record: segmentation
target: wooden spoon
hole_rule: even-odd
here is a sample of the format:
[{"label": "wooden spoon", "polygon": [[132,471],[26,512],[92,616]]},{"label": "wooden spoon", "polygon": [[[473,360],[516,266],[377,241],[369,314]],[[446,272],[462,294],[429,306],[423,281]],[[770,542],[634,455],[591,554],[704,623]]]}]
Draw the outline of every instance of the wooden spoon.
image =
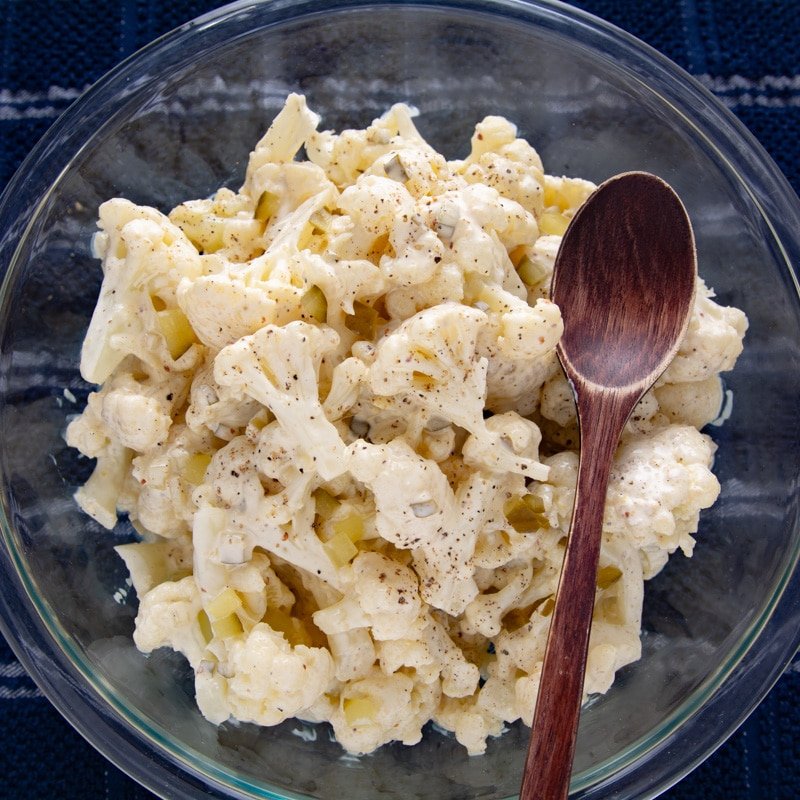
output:
[{"label": "wooden spoon", "polygon": [[696,278],[696,255],[691,225],[681,201],[667,183],[648,173],[630,172],[609,179],[594,192],[576,214],[565,234],[555,264],[551,296],[561,309],[565,329],[557,352],[576,397],[581,444],[577,484],[570,532],[552,618],[521,791],[521,800],[561,800],[568,796],[595,595],[604,506],[612,460],[621,432],[634,406],[671,362],[685,333],[693,303]]}]

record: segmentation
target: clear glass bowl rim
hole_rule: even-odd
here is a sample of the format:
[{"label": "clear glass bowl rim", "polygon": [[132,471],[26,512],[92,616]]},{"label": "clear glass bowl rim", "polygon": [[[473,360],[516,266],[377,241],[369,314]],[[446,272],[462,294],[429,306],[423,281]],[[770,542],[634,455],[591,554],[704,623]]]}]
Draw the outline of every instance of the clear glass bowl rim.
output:
[{"label": "clear glass bowl rim", "polygon": [[[360,0],[242,0],[193,20],[138,51],[100,79],[54,123],[20,166],[0,198],[0,270],[2,274],[0,329],[5,327],[9,308],[6,300],[14,273],[18,246],[47,197],[97,127],[118,111],[127,98],[159,79],[142,67],[175,63],[189,40],[201,33],[216,47],[228,39],[216,34],[225,23],[240,33],[248,32],[249,15],[258,12],[258,28],[306,16],[388,5],[483,13],[559,30],[580,28],[585,37],[626,58],[619,62],[647,77],[648,83],[705,138],[760,208],[783,251],[796,291],[800,293],[792,264],[800,263],[800,201],[774,162],[744,125],[689,74],[637,38],[583,11],[553,0],[408,0],[381,2]],[[147,733],[131,719],[131,714],[88,669],[87,663],[58,635],[57,626],[45,620],[24,571],[24,560],[16,547],[8,509],[4,503],[0,520],[4,546],[0,551],[0,578],[7,587],[0,596],[0,628],[23,665],[56,708],[97,750],[145,787],[163,797],[191,800],[201,794],[216,798],[236,796],[292,800],[302,797],[282,790],[262,790],[256,795],[240,793],[253,787],[220,770],[216,778],[155,733]],[[800,547],[786,556],[786,567],[764,609],[725,664],[685,701],[679,712],[645,740],[614,759],[573,780],[573,797],[585,800],[658,796],[704,760],[737,729],[778,679],[800,645]],[[772,193],[768,199],[754,197],[748,186],[769,185]]]}]

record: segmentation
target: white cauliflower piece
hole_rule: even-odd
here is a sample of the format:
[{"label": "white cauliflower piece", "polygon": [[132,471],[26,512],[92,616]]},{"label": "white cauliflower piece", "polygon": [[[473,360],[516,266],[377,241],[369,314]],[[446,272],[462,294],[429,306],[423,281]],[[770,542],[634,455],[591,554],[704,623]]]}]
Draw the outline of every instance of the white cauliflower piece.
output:
[{"label": "white cauliflower piece", "polygon": [[417,314],[379,341],[369,378],[370,387],[375,394],[381,396],[407,395],[413,404],[420,406],[432,417],[443,418],[464,428],[481,440],[480,450],[485,464],[498,471],[515,471],[532,478],[541,479],[546,476],[546,470],[536,461],[518,456],[502,442],[502,437],[487,428],[483,415],[486,387],[487,360],[477,355],[477,340],[480,327],[488,319],[482,311],[453,303],[445,303]]},{"label": "white cauliflower piece", "polygon": [[465,747],[469,755],[482,755],[486,749],[486,739],[491,736],[499,736],[503,729],[503,720],[478,707],[473,698],[446,698],[441,704],[435,713],[434,722],[446,730],[453,732],[458,742]]},{"label": "white cauliflower piece", "polygon": [[356,680],[366,677],[371,671],[376,659],[376,649],[368,629],[361,627],[338,633],[327,633],[328,645],[335,664],[335,676],[338,681],[344,682]]},{"label": "white cauliflower piece", "polygon": [[488,116],[477,124],[471,142],[471,152],[468,158],[462,162],[455,162],[453,166],[471,183],[480,183],[493,187],[505,197],[514,200],[535,216],[539,216],[543,207],[543,191],[544,177],[542,163],[538,154],[527,142],[516,138],[517,128],[506,119],[496,116]]},{"label": "white cauliflower piece", "polygon": [[396,149],[425,143],[413,124],[411,108],[403,104],[395,104],[381,117],[364,130],[344,130],[339,136],[328,131],[311,133],[307,138],[305,144],[309,160],[323,168],[331,180],[338,186],[343,187],[353,184],[361,174],[367,172],[377,159]]},{"label": "white cauliflower piece", "polygon": [[720,372],[732,369],[743,348],[743,338],[747,328],[747,319],[743,312],[737,308],[720,306],[712,300],[713,293],[698,279],[695,303],[687,332],[680,346],[677,354],[664,374],[663,379],[664,383],[677,383],[704,380]]},{"label": "white cauliflower piece", "polygon": [[334,680],[332,658],[326,649],[299,645],[293,648],[281,634],[277,633],[264,624],[256,624],[246,636],[234,638],[229,644],[223,669],[197,671],[195,680],[196,698],[201,711],[212,723],[219,724],[231,717],[244,722],[251,722],[262,725],[275,725],[286,719],[300,715],[332,687]]},{"label": "white cauliflower piece", "polygon": [[466,607],[464,614],[466,632],[476,632],[488,637],[493,637],[499,634],[502,628],[502,618],[506,613],[517,601],[530,584],[533,572],[531,563],[523,563],[514,566],[510,566],[504,570],[504,583],[501,587],[493,586],[494,591],[481,593]]},{"label": "white cauliflower piece", "polygon": [[321,357],[336,346],[338,338],[334,331],[298,321],[280,328],[270,325],[222,350],[215,360],[215,380],[222,386],[235,386],[272,411],[284,429],[293,434],[302,452],[309,458],[317,472],[325,479],[332,479],[346,470],[345,447],[336,429],[325,416],[318,395],[318,374]]},{"label": "white cauliflower piece", "polygon": [[320,119],[317,114],[308,109],[304,96],[292,92],[287,98],[282,109],[276,116],[267,131],[250,154],[245,181],[242,191],[257,199],[260,193],[253,188],[253,183],[260,167],[270,163],[280,164],[291,162],[299,150],[315,131]]},{"label": "white cauliflower piece", "polygon": [[393,674],[404,667],[413,669],[419,678],[427,683],[441,679],[442,694],[449,697],[468,697],[476,691],[480,678],[479,667],[467,660],[462,650],[454,642],[443,625],[430,614],[425,614],[418,619],[408,638],[378,642],[377,648],[381,669],[387,674]]},{"label": "white cauliflower piece", "polygon": [[198,615],[202,608],[200,594],[194,577],[190,575],[178,581],[168,581],[157,585],[141,597],[134,632],[134,641],[140,652],[149,653],[161,647],[168,647],[185,655],[191,666],[196,668],[202,660],[205,647],[205,641],[200,625]]},{"label": "white cauliflower piece", "polygon": [[81,350],[81,374],[87,382],[99,384],[106,380],[127,355],[132,354],[145,359],[149,354],[157,367],[174,364],[162,337],[158,332],[157,319],[151,296],[156,294],[164,302],[175,300],[175,290],[182,277],[197,277],[202,270],[198,252],[180,229],[155,209],[135,205],[124,199],[115,199],[102,204],[99,211],[101,235],[96,247],[103,260],[104,279],[93,315]]},{"label": "white cauliflower piece", "polygon": [[188,428],[200,434],[207,430],[220,439],[229,441],[246,426],[262,407],[255,399],[242,395],[238,387],[222,386],[214,380],[214,362],[211,358],[205,365],[195,373],[190,389],[188,406],[185,411],[185,420]]},{"label": "white cauliflower piece", "polygon": [[367,552],[357,555],[352,564],[351,593],[338,603],[315,613],[313,618],[316,625],[326,634],[341,633],[354,628],[369,627],[372,637],[378,641],[404,638],[420,613],[421,607],[417,577],[411,569],[379,553]]},{"label": "white cauliflower piece", "polygon": [[106,394],[103,401],[102,418],[118,442],[129,449],[141,452],[148,450],[166,439],[172,422],[167,402],[133,392],[127,389],[116,389]]},{"label": "white cauliflower piece", "polygon": [[408,745],[415,744],[421,740],[423,727],[435,711],[439,698],[438,685],[416,682],[402,672],[386,676],[377,669],[373,669],[372,674],[365,678],[348,683],[341,692],[339,705],[329,717],[337,739],[350,753],[368,753],[388,742],[398,740]]},{"label": "white cauliflower piece", "polygon": [[723,395],[722,383],[718,375],[713,375],[705,380],[673,384],[665,383],[657,385],[653,392],[658,404],[659,410],[674,424],[688,424],[700,429],[716,418],[722,405]]},{"label": "white cauliflower piece", "polygon": [[139,542],[116,546],[114,549],[123,560],[129,572],[130,578],[138,597],[142,598],[146,593],[159,584],[185,577],[191,570],[191,544],[185,537],[164,541]]},{"label": "white cauliflower piece", "polygon": [[679,547],[689,556],[695,542],[691,535],[697,530],[700,510],[711,506],[719,495],[720,485],[710,469],[716,447],[709,437],[688,426],[667,426],[648,436],[633,436],[625,440],[617,453],[612,470],[604,522],[604,531],[621,535],[639,546],[656,544],[671,553]]},{"label": "white cauliflower piece", "polygon": [[117,521],[117,502],[121,494],[129,472],[133,452],[119,444],[113,443],[107,446],[103,452],[98,455],[95,469],[86,483],[75,492],[74,498],[82,510],[107,529],[113,529]]}]

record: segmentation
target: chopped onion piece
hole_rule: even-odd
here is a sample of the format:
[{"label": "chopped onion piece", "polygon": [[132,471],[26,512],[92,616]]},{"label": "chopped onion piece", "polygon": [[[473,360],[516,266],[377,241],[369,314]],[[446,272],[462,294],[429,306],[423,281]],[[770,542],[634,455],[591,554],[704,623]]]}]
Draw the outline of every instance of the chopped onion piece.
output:
[{"label": "chopped onion piece", "polygon": [[411,504],[411,508],[414,514],[418,518],[424,518],[434,514],[439,510],[437,505],[434,501],[430,500]]},{"label": "chopped onion piece", "polygon": [[226,533],[221,536],[218,551],[219,561],[223,564],[235,565],[244,563],[248,560],[245,554],[244,540],[242,534],[232,533]]}]

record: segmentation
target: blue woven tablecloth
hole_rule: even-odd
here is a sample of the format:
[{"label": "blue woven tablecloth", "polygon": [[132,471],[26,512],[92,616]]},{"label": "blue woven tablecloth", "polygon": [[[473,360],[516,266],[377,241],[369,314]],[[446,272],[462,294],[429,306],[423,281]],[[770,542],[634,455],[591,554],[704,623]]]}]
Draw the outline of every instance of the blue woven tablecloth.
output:
[{"label": "blue woven tablecloth", "polygon": [[[638,36],[693,73],[734,111],[759,139],[786,174],[796,191],[800,191],[800,0],[583,0],[574,3]],[[0,190],[37,139],[81,91],[130,53],[179,24],[222,4],[211,0],[0,0]],[[42,696],[0,636],[0,797],[33,800],[144,800],[153,796],[124,776],[80,738]],[[800,664],[792,666],[741,730],[701,767],[664,795],[669,800],[780,800],[800,797]]]}]

